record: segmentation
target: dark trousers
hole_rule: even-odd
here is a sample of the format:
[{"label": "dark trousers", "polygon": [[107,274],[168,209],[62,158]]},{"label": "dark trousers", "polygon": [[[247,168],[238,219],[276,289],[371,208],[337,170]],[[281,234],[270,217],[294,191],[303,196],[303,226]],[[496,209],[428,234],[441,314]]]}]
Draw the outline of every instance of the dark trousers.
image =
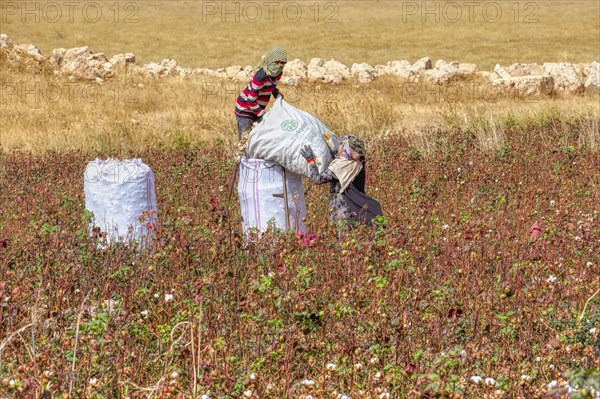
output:
[{"label": "dark trousers", "polygon": [[244,132],[249,131],[252,129],[253,120],[249,118],[241,117],[237,115],[236,116],[238,128],[238,141],[240,141]]}]

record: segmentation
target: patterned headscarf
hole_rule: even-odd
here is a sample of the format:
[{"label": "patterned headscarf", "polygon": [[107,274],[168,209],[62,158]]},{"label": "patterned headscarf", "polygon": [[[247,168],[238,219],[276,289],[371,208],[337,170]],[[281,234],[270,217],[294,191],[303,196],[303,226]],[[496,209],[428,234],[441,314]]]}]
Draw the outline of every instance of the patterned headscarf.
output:
[{"label": "patterned headscarf", "polygon": [[272,47],[269,51],[262,59],[257,69],[258,70],[263,69],[267,75],[271,77],[275,77],[281,74],[283,69],[283,65],[279,65],[274,62],[278,61],[287,62],[287,55],[286,51],[282,48],[278,47]]},{"label": "patterned headscarf", "polygon": [[342,138],[342,143],[344,147],[344,152],[348,159],[352,159],[351,150],[359,154],[362,158],[366,158],[366,151],[364,147],[364,142],[353,134],[349,134]]}]

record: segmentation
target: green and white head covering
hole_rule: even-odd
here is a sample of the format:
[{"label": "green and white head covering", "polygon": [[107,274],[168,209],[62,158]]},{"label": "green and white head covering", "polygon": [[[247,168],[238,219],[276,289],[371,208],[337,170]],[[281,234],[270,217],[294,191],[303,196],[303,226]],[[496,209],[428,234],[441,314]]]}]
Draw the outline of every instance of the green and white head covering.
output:
[{"label": "green and white head covering", "polygon": [[274,62],[287,62],[287,55],[286,51],[282,48],[278,47],[272,47],[269,51],[262,59],[257,69],[258,70],[263,69],[267,75],[271,77],[275,77],[281,74],[283,69],[283,65],[279,65]]}]

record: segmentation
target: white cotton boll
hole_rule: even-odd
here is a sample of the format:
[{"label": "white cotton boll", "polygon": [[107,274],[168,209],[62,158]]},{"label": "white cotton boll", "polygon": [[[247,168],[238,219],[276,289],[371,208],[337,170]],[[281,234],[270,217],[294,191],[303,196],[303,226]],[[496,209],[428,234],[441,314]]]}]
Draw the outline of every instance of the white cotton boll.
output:
[{"label": "white cotton boll", "polygon": [[558,382],[556,380],[552,380],[551,382],[547,384],[547,388],[550,389],[556,388],[558,386]]},{"label": "white cotton boll", "polygon": [[470,378],[471,382],[472,382],[477,385],[481,383],[482,379],[482,377],[478,376],[473,376]]},{"label": "white cotton boll", "polygon": [[496,386],[497,384],[497,382],[492,378],[489,377],[485,379],[485,385],[492,386]]},{"label": "white cotton boll", "polygon": [[201,397],[201,399],[211,399],[209,395],[205,394],[204,393]]},{"label": "white cotton boll", "polygon": [[168,302],[173,300],[173,294],[164,294],[164,299],[167,303]]},{"label": "white cotton boll", "polygon": [[315,381],[308,379],[306,379],[302,381],[301,384],[305,386],[314,386],[316,384]]},{"label": "white cotton boll", "polygon": [[332,371],[334,371],[336,369],[336,365],[335,364],[330,362],[326,366],[327,370]]}]

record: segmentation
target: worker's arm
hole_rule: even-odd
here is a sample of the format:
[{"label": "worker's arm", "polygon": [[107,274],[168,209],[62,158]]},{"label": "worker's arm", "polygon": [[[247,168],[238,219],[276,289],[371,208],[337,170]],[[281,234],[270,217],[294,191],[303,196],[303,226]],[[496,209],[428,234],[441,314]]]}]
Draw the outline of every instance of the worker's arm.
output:
[{"label": "worker's arm", "polygon": [[310,145],[305,145],[300,151],[300,153],[306,160],[309,165],[310,180],[317,184],[321,184],[332,181],[337,180],[337,178],[333,172],[329,169],[327,169],[321,173],[319,173],[318,168],[316,164],[315,156]]},{"label": "worker's arm", "polygon": [[319,174],[318,168],[316,164],[311,164],[309,167],[310,177],[309,175],[310,180],[317,184],[323,184],[327,182],[337,181],[338,180],[335,174],[329,169],[327,169]]}]

